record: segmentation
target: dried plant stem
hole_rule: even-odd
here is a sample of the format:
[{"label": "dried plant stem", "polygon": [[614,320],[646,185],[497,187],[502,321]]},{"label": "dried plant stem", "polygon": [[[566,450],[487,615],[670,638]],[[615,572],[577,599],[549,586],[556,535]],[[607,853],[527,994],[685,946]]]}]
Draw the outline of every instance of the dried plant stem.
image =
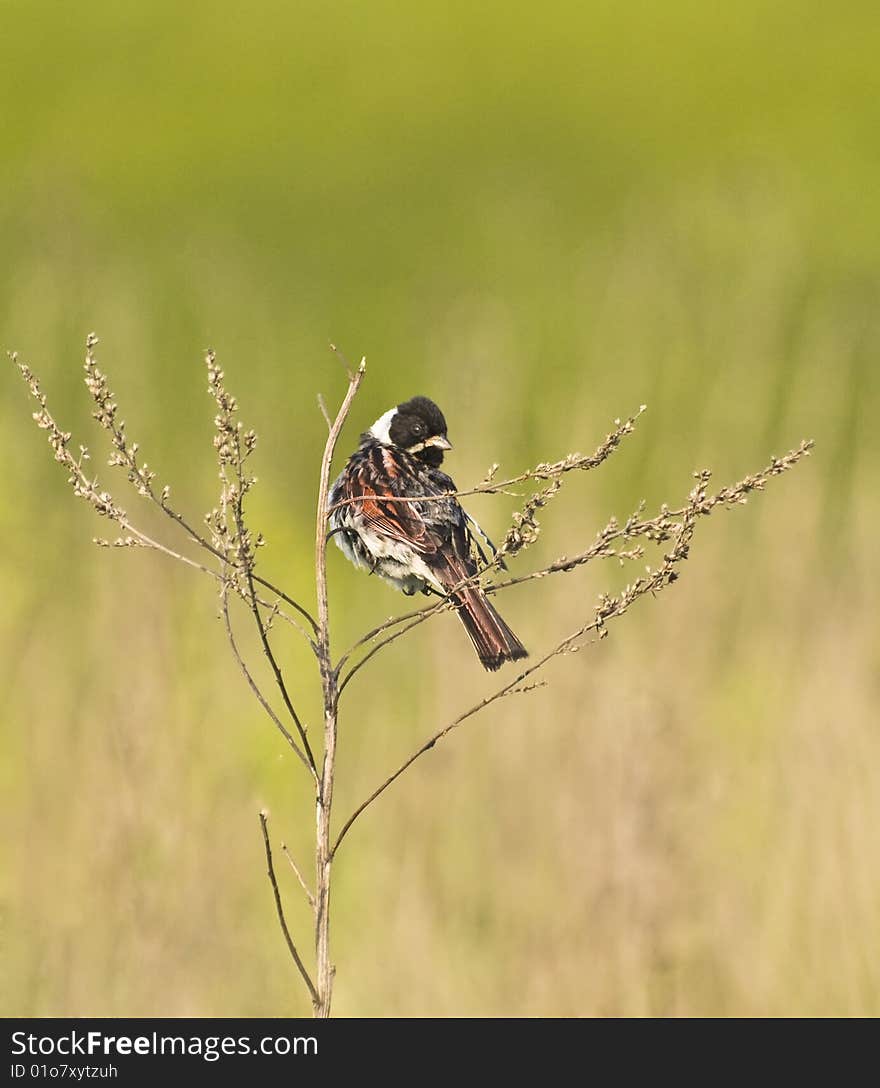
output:
[{"label": "dried plant stem", "polygon": [[338,686],[340,696],[356,674],[381,650],[408,633],[414,628],[434,616],[453,607],[451,601],[445,598],[433,605],[409,614],[412,621],[405,626],[399,626],[397,630],[376,644],[342,676]]},{"label": "dried plant stem", "polygon": [[[224,560],[223,554],[212,546],[204,537],[188,523],[186,519],[155,494],[151,494],[151,498],[167,516],[181,527],[191,538],[196,543],[216,558]],[[283,591],[252,570],[251,575],[253,581],[267,589],[299,613],[311,626],[313,633],[317,631],[317,623],[307,610]],[[314,644],[306,631],[284,613],[279,613],[286,621],[297,629],[307,638],[314,649]],[[216,575],[215,571],[207,571]],[[267,603],[260,600],[261,605]]]},{"label": "dried plant stem", "polygon": [[[139,446],[126,435],[125,422],[117,417],[118,406],[108,383],[107,375],[98,368],[95,353],[98,337],[92,332],[86,341],[85,382],[95,406],[94,417],[109,436],[114,451],[108,463],[126,470],[129,481],[141,496],[149,501],[183,529],[188,536],[204,550],[222,563],[228,558],[221,549],[212,544],[169,504],[170,488],[166,486],[158,495],[153,484],[156,475],[145,462],[141,463],[138,457]],[[315,619],[300,604],[265,580],[252,572],[253,579],[280,597],[310,623],[312,630],[316,630]],[[222,372],[214,368],[220,379],[219,388],[213,380],[210,387],[213,395],[227,396],[222,386]],[[234,434],[235,448],[239,458],[238,469],[239,483],[242,476],[242,464],[240,435]],[[149,546],[165,551],[171,556],[194,566],[193,561],[151,542]],[[33,378],[24,366],[19,365],[26,380]],[[213,352],[208,352],[209,373],[214,361]],[[39,391],[33,379],[32,392],[39,399]],[[199,565],[199,569],[220,577],[217,573]],[[245,491],[241,491],[238,498],[240,503]],[[223,406],[218,402],[218,406],[223,414]]]},{"label": "dried plant stem", "polygon": [[365,373],[366,362],[363,358],[357,370],[349,373],[349,387],[338,413],[330,428],[321,463],[316,519],[315,564],[318,611],[317,650],[321,678],[324,716],[324,755],[316,808],[316,969],[317,999],[314,1014],[320,1018],[330,1017],[334,971],[330,954],[330,901],[332,858],[331,839],[331,821],[335,767],[338,713],[338,673],[331,660],[326,568],[328,501],[331,462],[338,438]]},{"label": "dried plant stem", "polygon": [[[269,641],[267,629],[260,614],[253,576],[250,566],[245,566],[245,573],[250,609],[255,620],[264,653],[274,674],[276,683],[286,708],[297,729],[306,757],[308,769],[317,784],[318,778],[317,765],[309,742],[306,729],[295,709],[290,698],[281,670]],[[239,507],[236,512],[236,517],[243,529],[243,515]]]},{"label": "dried plant stem", "polygon": [[267,873],[273,890],[277,914],[282,931],[292,958],[308,990],[312,1000],[313,1008],[317,1008],[318,1002],[318,996],[313,982],[296,948],[289,931],[284,914],[282,902],[274,870],[271,848],[267,825],[268,819],[268,813],[264,810],[259,813],[260,822],[264,844],[267,864]]},{"label": "dried plant stem", "polygon": [[640,579],[632,586],[628,586],[618,598],[604,598],[595,618],[564,638],[542,657],[494,692],[484,698],[438,730],[421,745],[359,805],[344,823],[334,842],[331,857],[335,854],[353,824],[416,760],[429,751],[442,739],[478,713],[500,699],[521,689],[521,685],[553,659],[579,648],[580,640],[591,632],[598,632],[600,637],[604,637],[606,621],[624,614],[635,600],[649,592],[657,593],[675,580],[674,565],[687,557],[688,544],[693,533],[694,517],[685,518],[679,529],[674,547],[664,560],[664,564],[647,579]]},{"label": "dried plant stem", "polygon": [[[336,853],[357,820],[424,754],[475,715],[508,695],[527,692],[542,684],[531,679],[555,658],[577,652],[587,641],[605,637],[608,622],[625,614],[642,596],[658,594],[677,579],[679,566],[686,560],[697,521],[719,509],[737,505],[809,454],[813,442],[806,442],[732,485],[709,494],[709,471],[695,472],[696,483],[684,504],[674,511],[664,504],[654,516],[645,517],[643,503],[623,524],[612,518],[587,547],[541,568],[493,581],[506,567],[504,560],[529,548],[539,536],[538,515],[555,496],[570,473],[600,466],[632,431],[642,411],[616,425],[591,456],[573,453],[554,463],[545,463],[498,483],[496,464],[478,486],[454,495],[511,494],[509,487],[532,480],[541,484],[514,515],[500,547],[489,560],[478,547],[484,565],[444,597],[424,607],[386,620],[358,639],[334,665],[331,654],[327,581],[328,502],[331,466],[337,442],[365,374],[365,359],[354,372],[345,364],[349,386],[334,420],[321,397],[318,401],[329,431],[321,460],[315,530],[315,573],[317,617],[256,572],[256,552],[265,541],[246,524],[244,498],[256,481],[245,469],[258,437],[237,421],[238,407],[211,352],[207,356],[209,388],[217,407],[214,444],[222,487],[217,507],[206,516],[207,537],[168,504],[170,488],[154,488],[155,473],[139,460],[137,444],[127,437],[105,374],[98,369],[94,354],[97,337],[89,336],[84,369],[96,420],[109,436],[112,450],[109,464],[121,467],[137,493],[159,507],[204,553],[205,564],[176,551],[136,528],[126,513],[84,468],[90,453],[82,446],[78,458],[69,449],[71,434],[63,432],[51,414],[37,378],[24,363],[12,356],[38,407],[33,419],[46,433],[56,461],[66,469],[72,491],[125,534],[114,540],[96,540],[104,546],[149,548],[209,575],[218,584],[220,608],[232,656],[261,707],[311,775],[316,803],[314,892],[282,842],[282,849],[314,913],[315,969],[310,975],[288,929],[274,867],[265,810],[259,814],[268,872],[279,922],[287,947],[309,994],[316,1018],[330,1016],[334,981],[330,944],[331,880]],[[659,566],[636,578],[615,595],[601,595],[591,617],[517,675],[434,732],[356,807],[333,839],[331,827],[336,764],[338,714],[341,694],[355,675],[383,649],[434,616],[455,607],[454,598],[461,589],[478,582],[488,594],[576,569],[602,557],[628,562],[643,557],[645,543],[666,548]],[[270,639],[276,614],[305,636],[317,659],[321,685],[323,728],[320,769]],[[229,603],[230,592],[241,599],[250,611],[291,729],[272,706],[246,662],[235,637]],[[307,623],[309,631],[278,604],[283,602]],[[275,596],[274,603],[257,595],[259,585]],[[389,496],[387,501],[426,501],[430,499]]]},{"label": "dried plant stem", "polygon": [[255,697],[294,752],[308,770],[312,771],[307,755],[299,746],[290,732],[273,709],[255,681],[238,648],[233,629],[229,612],[228,597],[228,583],[224,583],[220,592],[221,609],[224,620],[227,636],[233,656]]},{"label": "dried plant stem", "polygon": [[[586,471],[598,467],[617,449],[624,438],[633,433],[636,423],[647,408],[643,404],[637,412],[625,420],[616,419],[613,429],[591,455],[572,453],[554,463],[543,462],[511,478],[498,482],[493,479],[499,465],[493,465],[483,482],[467,490],[450,491],[434,496],[383,496],[383,501],[401,503],[444,502],[450,498],[458,498],[484,494],[509,494],[507,488],[528,481],[554,481],[573,471]],[[364,502],[359,496],[338,501],[330,512],[347,505]]]},{"label": "dried plant stem", "polygon": [[316,907],[316,902],[315,897],[308,885],[300,870],[288,849],[285,843],[281,842],[281,848],[290,866],[297,878],[314,913]]},{"label": "dried plant stem", "polygon": [[[615,558],[622,562],[641,558],[643,550],[640,544],[630,550],[613,546],[623,542],[643,539],[659,544],[668,539],[690,507],[671,510],[664,505],[654,517],[642,518],[643,505],[622,524],[614,517],[599,531],[593,544],[581,552],[571,556],[564,556],[543,568],[497,582],[488,582],[483,586],[487,595],[558,573],[567,573],[598,558]],[[339,685],[340,695],[357,672],[381,650],[429,619],[454,607],[452,596],[459,590],[482,579],[500,565],[501,553],[476,573],[464,580],[441,600],[384,621],[359,638],[342,657],[336,667],[339,672],[359,648],[372,644],[368,652],[342,675]],[[697,514],[706,515],[718,506],[744,505],[750,492],[762,490],[771,478],[785,472],[810,453],[815,443],[805,439],[799,446],[780,457],[775,457],[762,469],[711,495],[704,494]],[[396,627],[399,629],[376,642],[379,636]]]},{"label": "dried plant stem", "polygon": [[[678,579],[676,567],[687,559],[697,519],[709,515],[718,508],[744,504],[749,493],[763,489],[768,480],[787,471],[811,453],[813,441],[803,441],[798,447],[781,457],[773,457],[765,468],[711,495],[707,492],[711,474],[707,469],[694,474],[698,482],[689,495],[686,505],[672,512],[665,506],[655,518],[641,519],[634,513],[622,527],[614,519],[598,534],[595,544],[581,554],[520,578],[513,578],[493,587],[496,591],[553,573],[567,571],[600,555],[624,555],[609,548],[614,540],[644,537],[656,543],[673,542],[661,566],[630,583],[616,596],[601,595],[594,619],[563,639],[550,651],[516,677],[470,708],[435,733],[412,754],[361,803],[343,825],[333,844],[331,859],[356,819],[421,756],[432,749],[437,742],[479,712],[499,699],[519,689],[521,684],[554,658],[578,649],[580,640],[593,631],[604,637],[608,620],[622,616],[634,602],[649,593],[656,594]],[[423,610],[404,628],[377,645],[366,657],[348,672],[346,683],[360,666],[380,648],[448,605],[445,601]]]},{"label": "dried plant stem", "polygon": [[[305,727],[292,702],[279,665],[272,649],[260,609],[253,576],[256,552],[263,542],[262,535],[254,536],[245,523],[244,501],[257,479],[246,472],[245,463],[256,449],[257,437],[253,430],[243,433],[242,425],[236,418],[238,410],[237,400],[226,390],[223,371],[217,364],[214,352],[208,351],[206,359],[210,392],[216,404],[214,447],[217,453],[221,491],[219,507],[211,511],[206,520],[212,535],[212,551],[221,557],[224,578],[223,593],[231,582],[248,606],[255,621],[263,650],[273,672],[281,698],[299,736],[296,750],[305,754],[306,765],[316,784],[318,772]],[[228,622],[228,606],[223,602],[231,642],[231,627]],[[116,447],[125,451],[124,441]]]}]

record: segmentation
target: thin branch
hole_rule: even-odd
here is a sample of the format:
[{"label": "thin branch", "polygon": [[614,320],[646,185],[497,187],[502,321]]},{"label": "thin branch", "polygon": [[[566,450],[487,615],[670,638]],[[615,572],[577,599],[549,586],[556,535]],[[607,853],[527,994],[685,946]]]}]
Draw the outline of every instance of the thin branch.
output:
[{"label": "thin branch", "polygon": [[338,347],[337,345],[331,342],[329,345],[331,351],[332,351],[344,368],[350,384],[354,379],[354,375],[351,367],[342,351]]},{"label": "thin branch", "polygon": [[[444,502],[451,498],[459,498],[483,494],[511,494],[506,490],[511,486],[531,480],[542,481],[556,480],[573,471],[587,471],[601,465],[620,445],[624,437],[633,433],[637,421],[647,409],[643,404],[636,413],[624,421],[616,420],[614,428],[590,456],[573,453],[554,463],[540,463],[516,476],[496,483],[492,478],[496,465],[483,482],[467,490],[453,490],[432,496],[411,496],[383,495],[383,502],[421,503]],[[368,496],[354,496],[335,503],[328,513],[347,505],[367,501]]]},{"label": "thin branch", "polygon": [[[491,570],[505,567],[504,556],[514,555],[537,540],[539,529],[536,513],[552,499],[558,491],[564,474],[577,470],[588,470],[599,466],[617,449],[624,438],[633,432],[636,423],[646,408],[642,405],[639,411],[624,421],[616,420],[614,429],[591,455],[571,454],[552,464],[540,463],[532,469],[499,483],[493,480],[498,467],[494,464],[482,483],[467,491],[452,491],[439,496],[421,498],[389,496],[389,501],[433,501],[479,494],[509,493],[506,487],[531,479],[551,482],[548,486],[535,493],[526,503],[522,511],[513,514],[513,523],[492,559],[448,594],[446,600],[387,620],[357,640],[342,657],[336,667],[338,674],[351,655],[361,646],[372,641],[381,633],[411,619],[407,631],[433,616],[454,606],[451,597],[456,591],[478,582]],[[382,648],[406,633],[401,630],[373,647],[367,655],[349,671],[340,684],[340,693],[364,663]],[[360,496],[334,504],[334,509],[351,502],[363,501]]]},{"label": "thin branch", "polygon": [[[530,480],[544,482],[514,515],[502,545],[488,562],[477,544],[484,565],[437,602],[385,621],[360,638],[333,667],[331,658],[326,564],[328,516],[340,506],[364,501],[360,495],[328,507],[331,466],[337,442],[365,372],[365,359],[354,373],[337,348],[331,346],[347,371],[349,388],[334,421],[320,395],[318,401],[329,430],[320,471],[315,544],[317,618],[255,571],[256,552],[263,543],[261,535],[253,536],[245,521],[244,496],[257,480],[243,470],[258,441],[254,431],[243,432],[234,418],[238,405],[224,388],[222,372],[208,353],[210,389],[218,404],[215,443],[222,482],[219,508],[208,514],[209,540],[168,504],[170,489],[153,487],[156,473],[138,459],[138,445],[128,439],[106,376],[98,369],[93,352],[98,340],[92,333],[87,339],[86,383],[95,405],[94,417],[109,435],[113,448],[109,464],[122,467],[135,490],[156,505],[221,566],[219,572],[165,546],[132,525],[125,511],[85,473],[89,452],[81,446],[78,460],[68,449],[71,436],[60,429],[50,413],[36,377],[12,355],[38,406],[33,418],[46,432],[56,460],[66,468],[72,491],[128,534],[113,540],[95,540],[103,546],[152,548],[219,581],[221,608],[233,655],[253,694],[316,782],[316,874],[314,894],[284,843],[280,845],[314,912],[316,951],[314,983],[297,951],[287,925],[274,867],[265,811],[259,813],[268,869],[280,925],[290,952],[311,997],[316,1017],[330,1015],[334,970],[330,958],[330,896],[332,863],[338,848],[356,821],[413,763],[462,724],[505,696],[532,691],[545,681],[531,679],[554,658],[581,650],[591,634],[605,638],[609,621],[623,615],[638,599],[663,590],[679,578],[678,566],[687,559],[697,520],[719,508],[745,503],[750,492],[763,489],[769,479],[788,470],[810,451],[813,442],[806,442],[761,470],[712,495],[708,494],[709,471],[694,473],[697,483],[680,510],[662,506],[657,515],[645,519],[642,506],[621,525],[612,518],[589,547],[573,556],[563,556],[541,569],[493,583],[485,578],[539,537],[538,514],[558,492],[567,473],[595,468],[606,460],[632,430],[643,409],[616,427],[589,457],[573,453],[557,462],[540,464],[510,479],[496,481],[497,465],[473,488],[432,496],[388,496],[388,501],[425,503],[482,494],[517,495],[509,489]],[[615,595],[601,594],[593,616],[509,681],[436,731],[356,808],[333,841],[331,829],[339,698],[351,679],[379,651],[436,614],[455,608],[455,596],[469,584],[480,583],[487,594],[576,568],[598,558],[637,559],[643,556],[643,541],[669,546],[659,568],[640,576]],[[292,703],[269,637],[275,615],[279,615],[306,637],[319,662],[323,698],[324,750],[320,775],[302,723]],[[249,606],[282,699],[299,735],[299,744],[266,699],[247,667],[236,643],[229,608],[230,588]],[[309,624],[313,637],[278,604],[283,601]],[[274,603],[258,596],[257,584],[276,596]],[[363,656],[342,673],[354,652],[366,646]]]},{"label": "thin branch", "polygon": [[93,538],[93,543],[101,547],[117,547],[138,546],[157,551],[169,557],[203,573],[207,574],[218,581],[222,580],[221,575],[217,572],[182,554],[178,553],[150,537],[137,528],[123,516],[117,521],[121,528],[131,535],[126,538],[118,538],[112,541],[104,538]]},{"label": "thin branch", "polygon": [[285,843],[282,842],[281,847],[289,864],[296,876],[314,912],[316,908],[316,901],[314,896],[296,864]]},{"label": "thin branch", "polygon": [[[435,733],[417,749],[360,804],[344,824],[333,844],[333,856],[357,818],[394,783],[416,760],[430,750],[442,739],[476,714],[501,698],[514,692],[522,683],[556,657],[572,651],[583,637],[596,630],[602,638],[607,620],[622,615],[634,601],[648,592],[657,592],[675,580],[673,566],[679,559],[686,558],[687,543],[684,543],[684,554],[667,559],[662,567],[649,578],[637,580],[635,591],[630,585],[616,598],[604,598],[597,610],[596,618],[565,637],[547,653],[511,680],[464,712]],[[678,547],[685,539],[685,523],[680,528]],[[688,543],[692,532],[692,520],[686,538]]]},{"label": "thin branch", "polygon": [[[193,540],[210,553],[224,562],[224,555],[193,528],[189,524],[178,512],[174,510],[164,501],[153,495],[153,499],[164,513],[183,528]],[[283,591],[253,570],[252,575],[253,581],[259,584],[273,593],[300,614],[311,626],[313,633],[317,631],[317,623],[310,613],[305,608]],[[307,632],[284,613],[279,611],[280,615],[305,636],[314,650],[314,642]]]},{"label": "thin branch", "polygon": [[255,619],[264,653],[269,662],[284,703],[294,723],[306,754],[313,779],[318,785],[318,771],[314,756],[307,737],[307,730],[301,721],[292,703],[279,665],[271,648],[267,631],[259,611],[253,580],[250,573],[246,568],[245,575],[249,589],[251,611]]},{"label": "thin branch", "polygon": [[479,582],[491,570],[504,567],[504,551],[499,549],[490,561],[486,563],[471,575],[450,588],[441,599],[423,607],[388,619],[359,638],[341,657],[336,666],[337,675],[341,674],[341,670],[356,650],[374,640],[377,636],[394,627],[412,620],[404,630],[397,632],[378,643],[346,673],[339,686],[340,694],[355,673],[377,652],[394,641],[408,631],[437,614],[455,607],[454,598],[460,591]]},{"label": "thin branch", "polygon": [[588,471],[599,466],[618,448],[625,437],[633,433],[636,424],[647,408],[643,403],[633,415],[622,421],[618,418],[614,422],[614,428],[597,448],[592,455],[570,454],[556,463],[541,463],[517,476],[498,482],[493,481],[494,467],[483,482],[470,490],[458,493],[463,496],[482,494],[493,494],[527,480],[551,480],[573,471]]},{"label": "thin branch", "polygon": [[[327,508],[330,468],[337,441],[364,376],[367,360],[362,359],[357,371],[353,373],[349,370],[349,387],[335,420],[330,428],[321,463],[316,526],[316,575],[318,602],[319,651],[324,653],[329,668],[329,645],[326,571],[327,521],[330,512]],[[332,350],[338,354],[336,347],[331,345]]]},{"label": "thin branch", "polygon": [[256,623],[264,653],[270,664],[284,704],[294,723],[306,754],[309,767],[316,786],[319,780],[316,762],[307,737],[307,732],[292,703],[279,665],[271,648],[267,631],[259,611],[253,580],[250,571],[246,569],[245,574],[250,596],[249,606]]},{"label": "thin branch", "polygon": [[433,748],[437,742],[461,725],[465,721],[492,703],[509,694],[524,680],[561,652],[561,646],[587,629],[582,628],[537,662],[492,694],[473,706],[434,734],[402,763],[397,769],[358,806],[344,824],[334,843],[331,856],[334,856],[344,838],[358,817],[422,755]]},{"label": "thin branch", "polygon": [[[637,559],[641,551],[620,551],[611,546],[619,541],[646,538],[658,544],[668,539],[689,507],[670,510],[665,504],[653,518],[640,519],[641,507],[622,524],[613,517],[598,534],[594,543],[582,552],[573,556],[564,556],[545,567],[523,575],[484,585],[484,590],[489,596],[511,587],[559,573],[566,573],[597,558]],[[455,607],[451,597],[458,591],[476,582],[499,563],[497,558],[454,588],[443,600],[387,620],[357,640],[336,665],[338,672],[358,648],[369,643],[387,630],[405,623],[406,626],[372,646],[368,653],[350,668],[338,684],[340,694],[360,668],[379,651],[433,616]],[[803,440],[799,446],[781,457],[775,457],[760,471],[712,495],[705,496],[699,514],[707,514],[718,505],[744,505],[750,492],[762,490],[769,479],[789,469],[810,452],[814,444],[812,440]]]},{"label": "thin branch", "polygon": [[[351,680],[377,653],[427,620],[441,612],[450,610],[454,607],[451,597],[448,596],[428,607],[409,614],[412,621],[377,643],[342,676],[338,686],[338,692],[340,696]],[[342,657],[337,669],[348,659],[350,653]]]},{"label": "thin branch", "polygon": [[265,849],[267,865],[267,874],[271,882],[279,923],[292,958],[309,992],[314,1008],[318,1003],[318,996],[315,987],[291,937],[285,918],[280,893],[275,875],[270,842],[267,825],[268,815],[267,810],[261,810],[259,816]]},{"label": "thin branch", "polygon": [[328,501],[331,465],[336,444],[364,376],[367,361],[363,358],[358,369],[354,374],[349,369],[349,387],[328,435],[321,463],[315,529],[315,564],[318,611],[317,652],[321,677],[324,717],[324,752],[316,814],[316,882],[315,905],[316,973],[319,1000],[316,1009],[316,1017],[330,1016],[334,971],[330,955],[330,899],[332,856],[331,843],[331,824],[338,717],[337,673],[332,667],[330,643],[326,564]]},{"label": "thin branch", "polygon": [[[119,548],[136,546],[157,551],[198,571],[206,574],[219,583],[223,581],[223,575],[219,572],[203,565],[190,557],[177,552],[147,535],[123,517],[119,523],[121,528],[131,535],[114,539],[95,537],[92,542],[99,547],[110,548]],[[276,615],[306,638],[314,652],[315,644],[303,627],[291,616],[275,602],[268,601],[261,597],[256,597],[257,603],[270,611],[270,615]],[[232,583],[232,589],[246,603],[251,603],[237,583]]]},{"label": "thin branch", "polygon": [[[712,495],[706,492],[711,473],[705,470],[694,474],[698,482],[691,492],[686,505],[674,513],[664,508],[656,518],[640,523],[631,518],[616,535],[626,535],[627,525],[632,533],[637,529],[658,542],[672,541],[672,548],[664,555],[662,565],[656,570],[647,569],[647,577],[641,577],[629,584],[616,596],[601,595],[594,618],[563,639],[545,655],[510,681],[467,710],[435,733],[412,754],[361,803],[343,825],[335,840],[331,854],[331,858],[358,817],[371,805],[421,756],[432,749],[439,741],[486,707],[518,689],[523,682],[557,656],[578,650],[583,639],[592,631],[602,638],[607,634],[606,622],[624,614],[634,602],[649,593],[655,595],[678,579],[677,566],[687,559],[697,519],[711,514],[716,508],[746,503],[749,492],[762,489],[768,480],[790,469],[811,452],[813,441],[803,441],[799,447],[780,458],[774,457],[764,469]],[[558,566],[558,570],[571,568]]]},{"label": "thin branch", "polygon": [[[103,547],[123,547],[140,546],[154,550],[222,582],[224,577],[221,573],[163,544],[136,527],[108,492],[99,490],[97,479],[87,476],[84,466],[91,459],[87,447],[80,446],[80,458],[75,458],[69,450],[70,434],[62,431],[48,409],[47,402],[36,377],[14,352],[9,357],[19,370],[39,408],[33,415],[39,427],[47,432],[56,459],[68,472],[68,481],[76,496],[89,503],[98,514],[116,522],[127,536],[110,539],[94,537],[94,543]],[[175,521],[211,555],[225,563],[224,556],[188,524],[183,517],[167,505],[168,488],[164,488],[161,497],[155,495],[149,470],[137,462],[137,443],[129,443],[124,431],[124,422],[115,420],[116,407],[104,376],[96,367],[93,352],[97,339],[91,334],[87,341],[86,373],[88,387],[96,404],[95,417],[110,434],[116,451],[110,463],[128,466],[130,480],[141,494],[152,500],[164,513]],[[315,620],[292,599],[265,580],[254,574],[254,579],[299,611],[315,630]],[[277,609],[279,615],[304,635],[314,650],[315,644],[305,631],[283,610]],[[235,591],[242,597],[241,588],[236,584]],[[261,600],[266,607],[274,607]]]},{"label": "thin branch", "polygon": [[299,622],[292,617],[283,609],[279,605],[278,600],[271,602],[260,596],[256,598],[258,604],[269,611],[269,619],[266,621],[269,626],[276,615],[289,625],[296,629],[302,635],[304,635],[314,653],[316,647],[314,642]]},{"label": "thin branch", "polygon": [[621,525],[613,517],[597,535],[595,542],[588,548],[575,556],[563,557],[539,570],[487,585],[484,591],[489,594],[557,573],[566,573],[598,557],[635,558],[634,554],[615,550],[611,545],[621,540],[631,540],[643,537],[655,543],[662,543],[669,538],[679,520],[695,510],[697,516],[706,516],[719,506],[729,507],[746,504],[750,493],[763,490],[768,481],[793,467],[804,457],[809,455],[815,443],[811,440],[803,440],[799,446],[780,457],[773,457],[764,468],[713,494],[703,494],[695,508],[690,504],[672,511],[664,504],[656,516],[645,519],[640,518],[642,507]]},{"label": "thin branch", "polygon": [[[306,609],[271,582],[254,572],[253,577],[254,581],[278,596],[279,598],[292,607],[310,624],[314,632],[317,632],[317,622]],[[314,650],[314,643],[310,641]]]},{"label": "thin branch", "polygon": [[319,392],[317,396],[317,401],[319,408],[327,426],[329,432],[332,428],[332,420],[329,414],[323,395]]},{"label": "thin branch", "polygon": [[409,620],[419,617],[427,618],[430,614],[439,609],[439,601],[395,616],[390,617],[357,639],[351,646],[340,658],[336,667],[338,673],[349,659],[360,647],[368,644],[384,632]]},{"label": "thin branch", "polygon": [[[126,469],[129,481],[142,497],[146,498],[186,532],[195,543],[223,563],[229,558],[216,546],[190,525],[186,519],[169,505],[170,488],[166,485],[158,496],[153,484],[156,473],[138,459],[139,446],[126,435],[124,421],[117,418],[118,407],[106,375],[98,368],[94,350],[98,343],[98,337],[93,333],[88,335],[85,365],[85,382],[95,406],[94,417],[109,436],[114,451],[108,464]],[[311,624],[313,631],[317,628],[313,617],[298,603],[255,576],[266,587],[279,595]],[[216,389],[212,383],[211,390],[216,395]]]},{"label": "thin branch", "polygon": [[212,511],[208,518],[215,548],[223,555],[224,563],[244,577],[246,592],[243,596],[254,618],[264,653],[270,665],[281,697],[299,736],[316,788],[319,783],[317,766],[309,743],[305,726],[294,708],[279,665],[270,644],[267,631],[260,612],[253,576],[256,550],[263,544],[262,535],[254,537],[245,522],[244,500],[257,479],[245,472],[245,462],[254,452],[258,440],[253,429],[243,433],[241,423],[236,420],[238,404],[225,387],[223,370],[217,365],[214,353],[209,351],[206,358],[210,392],[217,406],[214,445],[217,452],[219,474],[222,484],[219,509]]},{"label": "thin branch", "polygon": [[221,608],[224,619],[227,635],[233,655],[253,694],[297,756],[312,774],[312,769],[307,757],[294,738],[273,709],[254,680],[241,655],[235,639],[228,607],[228,583],[224,581],[220,594]]},{"label": "thin branch", "polygon": [[[380,651],[432,617],[455,607],[454,596],[469,585],[478,581],[488,571],[499,564],[495,561],[455,586],[440,600],[432,604],[386,621],[358,640],[340,660],[337,666],[338,672],[355,650],[396,625],[399,629],[373,645],[367,653],[348,669],[340,681],[338,690],[340,695],[356,674]],[[603,547],[594,546],[585,553],[572,559],[564,558],[546,568],[518,578],[512,578],[500,583],[487,583],[483,589],[488,594],[528,581],[544,577],[549,574],[572,569],[576,566],[598,556],[617,558],[621,561],[640,558],[643,553],[639,550],[625,552],[617,551],[603,543]]]},{"label": "thin branch", "polygon": [[[154,495],[153,499],[164,513],[184,529],[191,539],[217,558],[224,562],[224,555],[188,523],[178,512],[173,509],[164,501]],[[317,622],[305,608],[280,589],[254,571],[252,575],[254,581],[278,596],[282,600],[299,613],[311,626],[313,633],[317,631]],[[307,638],[314,650],[314,644],[308,633],[283,613],[278,613]]]}]

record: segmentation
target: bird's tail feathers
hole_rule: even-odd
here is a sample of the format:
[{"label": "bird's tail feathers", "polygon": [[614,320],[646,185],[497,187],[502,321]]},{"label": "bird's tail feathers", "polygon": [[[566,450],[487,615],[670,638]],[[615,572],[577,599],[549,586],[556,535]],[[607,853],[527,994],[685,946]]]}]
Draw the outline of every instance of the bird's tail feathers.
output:
[{"label": "bird's tail feathers", "polygon": [[481,662],[487,671],[497,671],[505,662],[523,659],[528,656],[528,652],[488,599],[480,585],[471,585],[454,594],[458,615],[475,648]]},{"label": "bird's tail feathers", "polygon": [[485,669],[489,671],[496,671],[506,662],[522,659],[528,656],[527,650],[481,591],[468,590],[463,592],[458,614],[470,638]]}]

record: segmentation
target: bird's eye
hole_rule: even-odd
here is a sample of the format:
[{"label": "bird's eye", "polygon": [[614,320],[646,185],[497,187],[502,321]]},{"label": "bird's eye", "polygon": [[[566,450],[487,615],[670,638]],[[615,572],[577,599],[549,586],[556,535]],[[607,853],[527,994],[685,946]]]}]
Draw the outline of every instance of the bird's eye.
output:
[{"label": "bird's eye", "polygon": [[420,435],[425,430],[422,424],[416,421],[412,426],[412,432],[416,435]]}]

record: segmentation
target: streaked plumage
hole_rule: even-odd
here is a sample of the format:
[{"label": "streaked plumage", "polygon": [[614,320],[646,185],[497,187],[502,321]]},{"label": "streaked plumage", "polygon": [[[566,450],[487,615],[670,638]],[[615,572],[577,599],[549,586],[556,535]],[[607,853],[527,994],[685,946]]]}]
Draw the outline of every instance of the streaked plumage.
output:
[{"label": "streaked plumage", "polygon": [[[483,554],[470,529],[473,523],[455,498],[439,497],[456,490],[453,480],[440,469],[444,451],[450,448],[445,419],[436,405],[425,397],[417,397],[385,412],[361,438],[361,443],[334,484],[329,495],[330,522],[336,544],[355,565],[376,574],[406,594],[436,591],[444,596],[478,571],[476,553]],[[495,670],[505,662],[526,657],[527,652],[475,582],[453,594],[457,612],[485,668]],[[416,501],[399,502],[398,497]]]}]

